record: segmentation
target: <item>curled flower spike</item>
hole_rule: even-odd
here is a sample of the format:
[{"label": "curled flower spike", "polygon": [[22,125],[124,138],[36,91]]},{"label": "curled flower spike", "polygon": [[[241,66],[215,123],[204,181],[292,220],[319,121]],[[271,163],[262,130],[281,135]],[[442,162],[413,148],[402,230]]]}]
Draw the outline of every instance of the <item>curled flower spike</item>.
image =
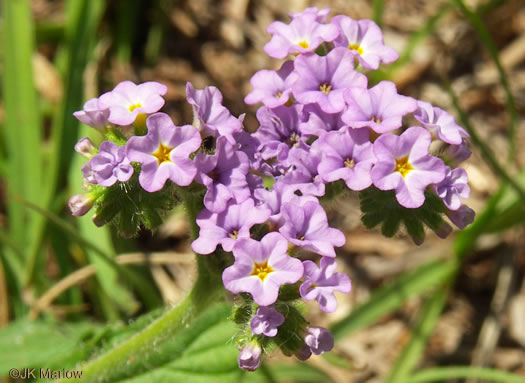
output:
[{"label": "curled flower spike", "polygon": [[262,334],[268,337],[275,337],[278,331],[278,327],[283,324],[285,319],[283,315],[274,309],[273,307],[262,306],[257,309],[255,316],[251,319],[250,323],[251,329],[254,334]]},{"label": "curled flower spike", "polygon": [[335,47],[344,47],[353,53],[364,68],[374,70],[379,68],[379,62],[390,63],[398,59],[399,56],[393,48],[384,45],[382,33],[379,27],[372,20],[354,20],[347,16],[339,15],[332,18],[331,23],[337,26],[340,31],[339,36],[334,42]]},{"label": "curled flower spike", "polygon": [[265,235],[260,242],[252,239],[243,239],[238,241],[233,250],[235,261],[233,265],[225,269],[222,277],[225,288],[234,293],[246,292],[251,294],[255,302],[261,306],[267,306],[273,304],[277,299],[280,285],[296,283],[303,276],[303,265],[301,261],[287,255],[288,243],[279,233],[272,232]]},{"label": "curled flower spike", "polygon": [[304,268],[304,274],[305,282],[300,287],[300,293],[303,299],[308,301],[315,300],[319,303],[320,308],[325,312],[335,312],[337,308],[337,300],[334,294],[335,290],[342,293],[349,293],[351,289],[350,279],[343,273],[335,273],[337,266],[335,259],[327,257],[322,257],[320,263],[319,269],[314,262],[308,260],[303,262]]},{"label": "curled flower spike", "polygon": [[196,174],[197,170],[193,161],[189,159],[190,154],[196,151],[200,147],[201,138],[197,130],[192,125],[186,125],[179,127],[175,126],[169,116],[163,113],[156,113],[146,120],[148,131],[147,136],[134,136],[130,138],[127,145],[127,156],[130,161],[142,163],[139,178],[140,185],[148,192],[154,192],[162,189],[168,179],[180,186],[187,186],[192,182]]},{"label": "curled flower spike", "polygon": [[163,96],[167,93],[167,86],[156,82],[147,82],[137,85],[130,81],[125,81],[120,83],[111,91],[100,96],[98,106],[101,109],[109,109],[109,115],[108,119],[111,123],[122,126],[126,126],[134,123],[137,118],[142,118],[142,122],[148,114],[154,113],[160,110],[164,104]]},{"label": "curled flower spike", "polygon": [[377,161],[372,169],[371,174],[374,185],[381,190],[395,190],[397,201],[406,208],[416,208],[422,206],[425,200],[424,191],[428,185],[440,183],[445,177],[445,166],[442,160],[429,154],[431,139],[430,133],[421,127],[411,127],[399,136],[388,133],[382,135],[374,142],[374,151]]},{"label": "curled flower spike", "polygon": [[306,13],[293,18],[290,24],[286,24],[280,21],[276,21],[268,26],[267,32],[273,36],[270,41],[264,46],[264,50],[269,56],[280,59],[284,58],[289,54],[297,54],[309,52],[313,52],[321,43],[332,41],[338,36],[339,32],[336,26],[328,24],[322,24],[317,21],[317,15],[312,13]]}]

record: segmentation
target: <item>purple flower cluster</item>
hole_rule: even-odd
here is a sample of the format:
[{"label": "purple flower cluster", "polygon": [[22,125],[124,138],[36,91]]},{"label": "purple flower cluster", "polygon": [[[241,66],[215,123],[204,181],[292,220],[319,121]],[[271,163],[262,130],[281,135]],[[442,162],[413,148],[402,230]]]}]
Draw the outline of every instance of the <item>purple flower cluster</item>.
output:
[{"label": "purple flower cluster", "polygon": [[[152,82],[136,85],[128,81],[118,84],[114,90],[86,103],[83,110],[74,114],[79,120],[104,132],[112,139],[102,143],[98,149],[87,139],[80,140],[75,149],[90,159],[82,169],[87,184],[107,187],[135,179],[143,190],[150,193],[162,190],[168,181],[185,188],[193,183],[202,185],[202,209],[195,219],[200,233],[191,246],[197,254],[231,252],[234,260],[222,273],[223,286],[232,293],[249,297],[252,315],[238,361],[241,368],[252,371],[259,366],[265,343],[278,336],[289,321],[286,301],[279,299],[283,288],[293,289],[298,299],[317,302],[321,310],[330,313],[337,309],[336,293],[348,293],[351,289],[350,277],[336,270],[336,248],[345,245],[345,234],[329,225],[328,216],[320,201],[333,182],[343,181],[349,190],[360,191],[370,188],[394,192],[399,205],[407,209],[417,209],[425,203],[426,193],[433,193],[443,201],[447,215],[454,224],[462,228],[473,219],[473,212],[460,201],[469,197],[467,173],[457,164],[468,158],[467,134],[448,113],[427,103],[398,94],[395,84],[386,80],[368,88],[367,77],[360,71],[377,69],[380,64],[397,60],[397,52],[384,44],[381,30],[373,21],[337,16],[328,21],[329,10],[312,7],[293,15],[289,25],[277,20],[268,27],[271,39],[264,49],[271,56],[280,59],[290,57],[277,71],[261,69],[251,79],[252,91],[244,98],[247,104],[263,103],[255,113],[260,127],[252,134],[243,129],[244,114],[235,118],[224,105],[221,92],[213,86],[196,90],[190,82],[186,87],[186,95],[194,115],[193,125],[175,126],[168,115],[158,112],[164,103],[165,86]],[[331,350],[334,340],[327,329],[305,325],[295,332],[303,335],[302,346],[291,351],[301,360]],[[74,196],[69,203],[76,215],[85,214],[95,200],[90,195]],[[403,129],[403,118],[411,115],[421,124]],[[431,150],[432,141],[441,141],[445,148],[439,155]],[[135,136],[123,128],[135,125]]]}]

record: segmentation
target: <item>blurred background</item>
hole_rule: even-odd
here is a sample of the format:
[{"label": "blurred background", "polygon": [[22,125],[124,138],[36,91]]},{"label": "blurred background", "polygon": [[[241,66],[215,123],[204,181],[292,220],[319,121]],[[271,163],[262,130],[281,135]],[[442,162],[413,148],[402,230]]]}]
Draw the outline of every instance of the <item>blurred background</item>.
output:
[{"label": "blurred background", "polygon": [[[248,106],[242,101],[251,88],[248,80],[258,69],[277,69],[282,63],[265,55],[263,45],[270,40],[265,28],[274,20],[289,22],[288,14],[312,6],[332,8],[332,13],[375,20],[382,27],[386,43],[400,52],[400,60],[368,75],[370,84],[386,79],[396,83],[399,92],[434,104],[452,113],[471,134],[473,155],[465,164],[472,192],[467,204],[478,213],[472,227],[443,241],[430,232],[422,246],[416,246],[402,233],[390,239],[362,227],[357,195],[345,195],[328,205],[331,222],[347,234],[347,243],[338,253],[341,268],[350,275],[354,290],[347,296],[338,295],[340,307],[335,314],[322,314],[315,303],[308,308],[312,322],[332,329],[337,342],[331,357],[314,357],[307,365],[297,364],[277,352],[271,353],[265,375],[243,375],[246,381],[402,382],[408,372],[453,365],[489,367],[525,376],[525,175],[520,169],[525,163],[525,7],[523,0],[389,0],[385,1],[229,0],[118,0],[4,0],[0,16],[0,80],[2,84],[0,111],[0,329],[0,378],[11,367],[39,366],[62,360],[78,344],[111,325],[109,332],[126,337],[125,324],[151,311],[177,302],[191,287],[195,268],[184,211],[177,208],[156,233],[142,231],[137,239],[117,238],[110,227],[96,228],[88,216],[75,220],[65,207],[69,197],[82,191],[81,158],[72,148],[80,136],[98,136],[71,116],[88,99],[110,90],[120,81],[156,81],[169,85],[164,110],[178,124],[192,123],[191,107],[185,101],[185,83],[190,80],[197,89],[211,84],[221,89],[225,105],[237,116],[246,112],[245,127],[252,132],[257,128],[256,106]],[[91,348],[76,361],[93,356]],[[440,381],[465,381],[441,376]]]}]

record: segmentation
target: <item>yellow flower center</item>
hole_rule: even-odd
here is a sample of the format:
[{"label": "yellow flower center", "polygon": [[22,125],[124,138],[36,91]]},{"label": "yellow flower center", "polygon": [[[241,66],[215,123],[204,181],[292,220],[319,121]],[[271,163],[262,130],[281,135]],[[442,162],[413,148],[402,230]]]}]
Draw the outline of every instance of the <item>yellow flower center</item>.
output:
[{"label": "yellow flower center", "polygon": [[229,238],[236,239],[238,239],[238,230],[233,230],[232,232],[228,234]]},{"label": "yellow flower center", "polygon": [[302,48],[304,49],[308,49],[309,45],[309,43],[308,42],[303,40],[304,41],[300,41],[297,45]]},{"label": "yellow flower center", "polygon": [[372,122],[377,123],[375,124],[380,124],[382,121],[381,117],[372,116],[370,120]]},{"label": "yellow flower center", "polygon": [[395,171],[399,172],[404,178],[413,168],[411,165],[408,161],[408,156],[405,156],[400,158],[396,158],[396,164]]},{"label": "yellow flower center", "polygon": [[360,44],[353,43],[349,44],[349,50],[357,51],[358,54],[361,55],[363,54],[363,48],[362,48],[358,45]]},{"label": "yellow flower center", "polygon": [[152,153],[152,155],[156,157],[158,161],[158,163],[159,167],[162,163],[167,162],[171,162],[170,158],[170,154],[173,149],[173,148],[165,146],[161,143],[159,143],[159,146],[156,152]]},{"label": "yellow flower center", "polygon": [[278,99],[282,96],[282,92],[280,91],[278,91],[275,95],[276,98]]},{"label": "yellow flower center", "polygon": [[326,83],[322,83],[319,88],[321,92],[323,92],[326,96],[331,91],[332,87],[332,86]]},{"label": "yellow flower center", "polygon": [[142,104],[138,103],[134,104],[133,104],[129,106],[129,111],[132,112],[136,109],[138,108],[142,108]]},{"label": "yellow flower center", "polygon": [[252,275],[256,276],[264,282],[265,278],[271,273],[273,272],[273,269],[268,265],[268,261],[263,262],[265,263],[255,263],[254,266],[253,270],[251,274]]},{"label": "yellow flower center", "polygon": [[355,165],[355,163],[354,159],[347,158],[344,162],[344,166],[348,168],[353,169]]}]

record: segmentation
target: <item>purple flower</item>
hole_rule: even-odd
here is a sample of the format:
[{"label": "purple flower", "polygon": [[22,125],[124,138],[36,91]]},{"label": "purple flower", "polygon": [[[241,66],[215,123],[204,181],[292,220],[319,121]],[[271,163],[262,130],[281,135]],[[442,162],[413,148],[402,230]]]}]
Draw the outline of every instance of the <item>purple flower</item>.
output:
[{"label": "purple flower", "polygon": [[450,164],[457,165],[466,160],[471,156],[472,152],[470,151],[468,143],[465,138],[463,138],[461,144],[457,145],[449,145],[447,149],[444,154],[444,155]]},{"label": "purple flower", "polygon": [[331,23],[338,26],[340,30],[339,37],[333,41],[336,47],[344,47],[351,51],[357,58],[359,62],[364,68],[373,70],[378,69],[380,61],[384,63],[390,63],[394,61],[399,57],[396,51],[389,47],[384,45],[382,33],[379,27],[372,20],[361,20],[357,21],[343,15],[339,15],[332,18]]},{"label": "purple flower", "polygon": [[268,337],[272,337],[276,336],[278,331],[277,328],[284,323],[285,318],[282,314],[271,307],[263,306],[258,308],[255,316],[253,316],[250,322],[251,329],[254,334],[263,334]]},{"label": "purple flower", "polygon": [[237,204],[244,202],[251,195],[246,178],[250,168],[248,158],[246,154],[235,150],[233,146],[227,142],[225,137],[218,137],[216,145],[216,150],[214,155],[208,155],[201,153],[197,154],[194,160],[198,171],[196,176],[195,181],[206,186],[207,190],[204,199],[204,204],[207,209],[215,213],[219,213],[225,210],[229,200],[234,199]]},{"label": "purple flower", "polygon": [[140,185],[148,192],[154,192],[163,188],[165,182],[169,179],[179,186],[187,186],[192,182],[197,172],[194,162],[189,159],[190,154],[196,151],[200,147],[201,138],[197,130],[192,125],[186,125],[179,127],[175,126],[169,116],[163,113],[157,113],[148,117],[146,121],[148,132],[146,136],[133,136],[128,140],[126,154],[129,160],[141,163],[141,172],[139,176]]},{"label": "purple flower", "polygon": [[293,19],[297,17],[300,17],[305,14],[312,14],[316,15],[316,21],[320,23],[325,23],[327,20],[330,13],[330,8],[319,9],[315,6],[313,7],[309,7],[305,9],[301,12],[295,13],[290,13],[289,16]]},{"label": "purple flower", "polygon": [[305,121],[299,124],[299,131],[302,136],[310,137],[313,136],[320,136],[329,131],[338,130],[346,125],[341,119],[343,112],[335,113],[326,113],[320,108],[318,104],[308,104],[303,109],[304,116],[307,116]]},{"label": "purple flower", "polygon": [[417,101],[418,110],[413,114],[417,120],[434,135],[441,140],[452,145],[459,145],[463,142],[463,137],[469,137],[469,134],[464,129],[457,125],[453,116],[441,109],[433,106],[429,103],[421,101]]},{"label": "purple flower", "polygon": [[335,273],[337,266],[334,258],[322,257],[320,263],[319,269],[314,262],[308,260],[303,262],[304,268],[304,277],[305,281],[300,285],[300,293],[303,299],[308,301],[315,300],[319,303],[321,309],[325,312],[335,312],[337,308],[337,300],[334,294],[334,290],[345,294],[351,291],[351,286],[350,279],[343,273]]},{"label": "purple flower", "polygon": [[335,131],[327,133],[320,137],[313,145],[316,150],[323,153],[318,168],[319,173],[322,179],[327,182],[333,182],[340,179],[344,180],[350,190],[362,190],[368,187],[372,184],[371,174],[371,169],[375,161],[372,144],[369,140],[369,131],[361,129],[342,128],[340,131]]},{"label": "purple flower", "polygon": [[428,185],[440,183],[445,177],[445,165],[441,159],[429,155],[429,148],[431,141],[431,133],[420,127],[411,127],[399,136],[388,133],[382,135],[374,142],[374,151],[377,161],[371,172],[372,180],[375,186],[381,190],[395,190],[397,201],[406,208],[417,208],[423,205],[425,199],[424,192]]},{"label": "purple flower", "polygon": [[239,355],[238,360],[238,364],[241,369],[249,371],[255,371],[259,366],[261,362],[261,353],[262,351],[259,345],[255,343],[251,343],[244,348],[243,348]]},{"label": "purple flower", "polygon": [[198,215],[196,221],[200,229],[199,237],[192,242],[192,248],[196,253],[203,254],[211,254],[220,243],[225,251],[231,251],[238,240],[245,238],[250,238],[250,228],[256,224],[264,223],[270,217],[270,210],[263,206],[255,207],[253,199],[248,199],[240,204],[236,204],[230,203],[224,211],[220,213],[214,213],[206,209],[202,210]]},{"label": "purple flower", "polygon": [[475,212],[471,208],[464,204],[456,210],[448,210],[445,212],[447,216],[451,221],[455,225],[460,229],[463,229],[474,221],[475,216]]},{"label": "purple flower", "polygon": [[125,81],[120,83],[111,91],[100,96],[98,106],[101,109],[109,109],[109,115],[108,119],[111,123],[122,126],[126,126],[132,124],[141,115],[154,113],[160,110],[165,102],[163,98],[167,91],[167,86],[156,82],[147,82],[137,85],[130,81]]},{"label": "purple flower", "polygon": [[74,112],[73,114],[78,120],[87,125],[97,129],[103,129],[108,123],[109,109],[105,108],[100,108],[99,103],[99,99],[93,98],[87,101],[86,101],[83,107],[83,110]]},{"label": "purple flower", "polygon": [[126,146],[118,146],[114,143],[109,141],[104,141],[100,146],[99,153],[95,155],[82,167],[82,171],[87,181],[94,184],[98,184],[105,187],[111,186],[117,182],[125,182],[129,180],[134,171],[129,160],[126,156]]},{"label": "purple flower", "polygon": [[245,98],[244,100],[246,104],[255,104],[261,101],[266,107],[273,108],[286,104],[289,100],[291,92],[291,80],[290,73],[293,71],[294,67],[293,61],[286,61],[278,71],[268,70],[263,70],[256,72],[250,81],[253,89]]},{"label": "purple flower", "polygon": [[333,41],[338,35],[338,30],[336,26],[328,24],[320,24],[317,20],[317,15],[312,13],[308,13],[293,18],[290,24],[286,24],[280,21],[275,21],[268,26],[267,32],[273,36],[270,41],[264,46],[264,50],[269,56],[280,59],[284,58],[289,54],[296,54],[308,52],[312,52],[323,42]]},{"label": "purple flower", "polygon": [[192,106],[194,116],[194,120],[193,124],[203,133],[214,137],[225,136],[231,144],[236,144],[232,134],[242,131],[242,121],[232,116],[229,110],[222,105],[223,97],[220,91],[215,87],[209,86],[201,90],[196,90],[189,81],[186,86],[186,92],[187,100]]},{"label": "purple flower", "polygon": [[[291,107],[282,106],[271,109],[267,107],[262,107],[257,110],[257,118],[261,127],[252,135],[260,144],[258,150],[258,155],[261,161],[271,160],[272,164],[262,164],[262,171],[267,174],[274,175],[279,175],[283,172],[290,166],[287,160],[290,147],[304,147],[305,138],[303,138],[298,130],[299,125],[302,120],[302,105],[295,105]],[[275,158],[277,162],[272,161]]]},{"label": "purple flower", "polygon": [[372,88],[368,89],[354,87],[349,89],[343,94],[348,107],[342,116],[343,121],[350,126],[354,128],[368,127],[372,129],[377,133],[384,133],[401,127],[403,116],[416,110],[417,105],[415,100],[409,97],[403,96],[398,94],[394,83],[387,81],[383,81]]},{"label": "purple flower", "polygon": [[316,355],[320,355],[331,350],[334,346],[334,342],[332,334],[327,329],[320,327],[308,327],[307,331],[308,331],[304,338],[306,344],[310,349],[312,353]]},{"label": "purple flower", "polygon": [[317,170],[321,159],[321,152],[294,147],[289,150],[288,161],[292,168],[282,177],[281,182],[290,185],[294,191],[299,190],[304,195],[308,195],[323,196],[325,193],[325,186],[320,177]]},{"label": "purple flower", "polygon": [[450,167],[446,167],[445,178],[440,183],[435,185],[434,188],[435,193],[442,199],[448,209],[453,210],[458,210],[461,205],[461,198],[465,199],[469,197],[470,193],[470,189],[468,185],[468,176],[466,172],[463,168],[459,168],[451,169]]},{"label": "purple flower", "polygon": [[97,198],[94,194],[89,193],[87,194],[78,194],[74,195],[70,198],[68,202],[68,206],[73,216],[82,216],[86,214],[92,207]]},{"label": "purple flower", "polygon": [[261,306],[267,306],[273,304],[277,299],[280,286],[284,284],[292,284],[298,281],[303,275],[303,266],[301,261],[287,255],[288,243],[279,233],[272,232],[265,235],[260,242],[252,239],[243,239],[238,241],[233,250],[235,261],[233,265],[225,269],[222,277],[225,288],[233,293],[239,293],[243,292],[250,293],[257,304]]},{"label": "purple flower", "polygon": [[75,144],[74,149],[76,152],[80,154],[86,158],[91,159],[98,151],[91,140],[87,137],[83,137]]},{"label": "purple flower", "polygon": [[335,253],[334,246],[338,247],[343,246],[346,240],[344,235],[341,231],[329,227],[326,213],[322,206],[316,201],[304,200],[304,204],[300,205],[295,199],[290,202],[284,203],[281,208],[281,220],[285,223],[279,228],[279,232],[289,241],[294,245],[319,254],[330,257],[335,257]]},{"label": "purple flower", "polygon": [[299,360],[304,361],[308,360],[312,354],[311,350],[309,346],[305,344],[300,350],[295,353],[296,356]]},{"label": "purple flower", "polygon": [[297,78],[292,86],[294,98],[301,104],[317,103],[324,112],[331,113],[341,112],[345,108],[345,104],[343,94],[346,89],[352,87],[359,87],[366,88],[367,84],[367,80],[364,75],[354,70],[354,64],[352,55],[347,49],[337,48],[331,51],[327,56],[320,56],[313,54],[307,54],[297,57],[295,61],[295,74]]}]

